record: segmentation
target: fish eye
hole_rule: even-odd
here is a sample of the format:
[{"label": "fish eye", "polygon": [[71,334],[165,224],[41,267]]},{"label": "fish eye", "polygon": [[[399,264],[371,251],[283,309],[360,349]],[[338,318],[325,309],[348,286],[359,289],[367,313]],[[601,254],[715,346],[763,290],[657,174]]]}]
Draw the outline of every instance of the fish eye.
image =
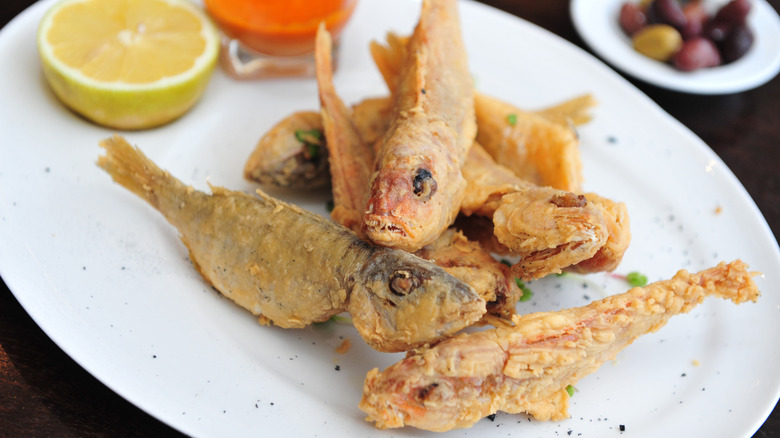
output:
[{"label": "fish eye", "polygon": [[437,190],[437,183],[429,169],[423,168],[419,168],[416,172],[412,182],[414,194],[426,201]]},{"label": "fish eye", "polygon": [[405,296],[407,295],[420,286],[420,281],[413,273],[408,270],[399,270],[394,272],[389,282],[390,291],[397,296]]}]

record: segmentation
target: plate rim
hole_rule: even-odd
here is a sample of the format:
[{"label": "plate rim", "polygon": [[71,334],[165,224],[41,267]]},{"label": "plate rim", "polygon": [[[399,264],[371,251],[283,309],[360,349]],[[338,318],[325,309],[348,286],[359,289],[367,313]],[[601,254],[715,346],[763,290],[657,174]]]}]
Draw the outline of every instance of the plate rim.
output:
[{"label": "plate rim", "polygon": [[[166,423],[173,426],[175,424],[170,422],[170,418],[163,419],[156,413],[152,412],[148,410],[144,407],[144,403],[133,399],[123,392],[118,391],[113,385],[103,379],[98,379],[103,383],[110,388],[115,392],[132,403],[148,413],[154,417],[157,418]],[[751,202],[753,201],[736,178],[731,171],[727,169],[728,170],[727,174],[736,182],[738,187],[740,187],[743,192],[743,195],[747,195],[747,199]],[[82,363],[78,358],[74,357],[69,354],[77,363],[89,372],[94,376],[97,377],[97,375],[90,366],[84,366],[88,364]],[[45,330],[44,331],[56,344],[62,348],[61,340],[57,340],[49,331]],[[42,329],[44,327],[36,318],[33,314],[32,315],[27,308],[23,303],[23,307],[31,316]],[[9,288],[18,300],[22,303],[22,302],[14,291],[15,286],[12,286],[7,280],[6,283]],[[768,225],[763,217],[759,211],[759,217],[762,221],[766,227],[765,232],[769,229]],[[32,7],[39,7],[43,8],[42,4],[43,5],[49,3],[45,2],[39,2]],[[669,117],[671,120],[677,122],[661,109],[656,106],[655,108],[660,111],[665,115]],[[776,390],[777,395],[776,400],[780,397],[780,386],[778,386]],[[512,14],[506,14],[515,19],[523,21],[525,23],[532,24],[511,15]],[[708,153],[712,153],[711,149],[706,148],[701,150]],[[6,33],[4,32],[0,32],[0,40],[3,39]],[[780,255],[780,250],[777,249],[777,245],[775,241],[775,251]],[[10,27],[13,21],[4,27],[3,31]],[[546,32],[553,36],[554,36],[564,42],[566,41],[562,39],[551,33]],[[764,420],[761,420],[756,428],[760,427]],[[3,271],[3,266],[0,266],[0,273],[4,272]],[[490,7],[477,3],[473,3],[484,7]],[[32,8],[29,8],[23,12],[23,14],[27,12]],[[646,103],[652,103],[648,98]],[[680,125],[683,128],[687,130],[684,126]],[[771,406],[768,411],[771,412]],[[570,45],[574,48],[577,46]],[[63,351],[68,351],[63,348]],[[757,212],[759,210],[755,207]],[[498,11],[495,8],[494,11]],[[16,17],[15,20],[20,17]],[[646,98],[643,94],[642,96]],[[183,428],[179,430],[184,430]],[[755,206],[755,203],[752,204]],[[769,234],[771,235],[771,231]]]}]

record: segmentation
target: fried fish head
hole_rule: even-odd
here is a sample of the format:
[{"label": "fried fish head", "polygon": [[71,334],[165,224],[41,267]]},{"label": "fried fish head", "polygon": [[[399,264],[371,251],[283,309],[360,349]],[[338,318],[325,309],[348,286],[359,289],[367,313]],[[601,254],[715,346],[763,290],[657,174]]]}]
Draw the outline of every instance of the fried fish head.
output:
[{"label": "fried fish head", "polygon": [[377,248],[362,269],[356,273],[348,307],[355,327],[367,343],[375,350],[389,352],[406,351],[435,341],[470,325],[479,320],[486,311],[486,303],[471,287],[447,273],[442,268],[406,252],[384,248]]},{"label": "fried fish head", "polygon": [[371,182],[371,194],[368,200],[364,218],[367,236],[375,244],[413,252],[434,241],[454,220],[459,210],[464,194],[466,183],[460,170],[462,157],[452,156],[446,153],[446,144],[456,142],[453,131],[439,122],[419,123],[412,129],[396,130],[388,134],[383,147],[392,149],[394,153],[386,154],[379,158]]}]

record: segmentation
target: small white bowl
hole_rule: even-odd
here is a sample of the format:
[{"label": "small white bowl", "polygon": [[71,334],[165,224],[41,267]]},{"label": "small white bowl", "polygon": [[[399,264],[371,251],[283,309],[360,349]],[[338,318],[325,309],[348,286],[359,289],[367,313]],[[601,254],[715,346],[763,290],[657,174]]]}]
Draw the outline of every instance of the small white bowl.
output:
[{"label": "small white bowl", "polygon": [[638,79],[667,89],[696,94],[725,94],[743,91],[760,86],[775,77],[780,69],[780,18],[775,10],[763,0],[753,0],[751,12],[748,17],[748,24],[755,36],[753,45],[743,57],[733,63],[713,68],[701,69],[691,72],[682,72],[667,64],[649,58],[635,51],[628,36],[623,32],[619,24],[619,14],[623,2],[636,0],[571,0],[570,11],[574,25],[582,38],[600,57],[618,69]]}]

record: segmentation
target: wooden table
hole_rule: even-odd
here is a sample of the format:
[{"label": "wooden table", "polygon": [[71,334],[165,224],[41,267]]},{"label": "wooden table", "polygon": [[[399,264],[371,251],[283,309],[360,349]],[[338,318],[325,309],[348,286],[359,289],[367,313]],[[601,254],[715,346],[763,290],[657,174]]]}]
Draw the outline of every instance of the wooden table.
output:
[{"label": "wooden table", "polygon": [[[0,282],[0,437],[133,436],[175,436],[180,434],[137,408],[114,393],[80,367],[47,337],[25,312],[5,285]],[[780,235],[780,103],[780,77],[759,88],[738,94],[718,96],[697,96],[671,92],[631,80],[646,94],[705,141],[733,171],[753,198],[765,216],[775,236]],[[487,3],[538,24],[581,47],[586,48],[574,29],[569,18],[567,0],[483,0]],[[0,25],[4,25],[34,1],[30,0],[2,0],[0,7]],[[767,438],[780,436],[780,411],[777,407],[754,437]],[[770,0],[776,11],[780,8],[780,0]]]}]

